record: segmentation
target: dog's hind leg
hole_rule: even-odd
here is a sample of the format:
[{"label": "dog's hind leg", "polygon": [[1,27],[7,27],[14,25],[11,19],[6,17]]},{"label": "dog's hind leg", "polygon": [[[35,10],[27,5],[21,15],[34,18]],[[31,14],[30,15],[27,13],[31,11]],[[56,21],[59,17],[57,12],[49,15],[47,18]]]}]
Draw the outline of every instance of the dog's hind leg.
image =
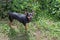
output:
[{"label": "dog's hind leg", "polygon": [[13,23],[13,19],[10,15],[9,17],[9,24],[10,28],[13,24],[12,21]]}]

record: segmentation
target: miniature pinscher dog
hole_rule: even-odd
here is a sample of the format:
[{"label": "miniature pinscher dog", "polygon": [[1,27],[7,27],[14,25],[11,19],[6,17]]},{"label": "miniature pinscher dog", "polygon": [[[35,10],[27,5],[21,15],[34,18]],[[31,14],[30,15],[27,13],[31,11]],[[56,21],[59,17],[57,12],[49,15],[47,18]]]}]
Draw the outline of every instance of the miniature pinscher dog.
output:
[{"label": "miniature pinscher dog", "polygon": [[25,26],[25,30],[27,30],[27,22],[28,24],[31,20],[33,16],[33,12],[31,13],[25,12],[25,14],[22,14],[14,12],[9,12],[8,15],[9,15],[10,25],[11,25],[14,19],[19,21],[20,22]]}]

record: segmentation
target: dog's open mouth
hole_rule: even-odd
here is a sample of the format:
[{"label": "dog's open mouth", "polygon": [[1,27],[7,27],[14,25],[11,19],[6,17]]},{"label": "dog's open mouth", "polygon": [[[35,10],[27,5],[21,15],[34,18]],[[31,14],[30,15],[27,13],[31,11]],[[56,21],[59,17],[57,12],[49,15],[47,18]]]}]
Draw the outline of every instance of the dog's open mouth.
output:
[{"label": "dog's open mouth", "polygon": [[29,21],[31,20],[31,17],[28,17]]}]

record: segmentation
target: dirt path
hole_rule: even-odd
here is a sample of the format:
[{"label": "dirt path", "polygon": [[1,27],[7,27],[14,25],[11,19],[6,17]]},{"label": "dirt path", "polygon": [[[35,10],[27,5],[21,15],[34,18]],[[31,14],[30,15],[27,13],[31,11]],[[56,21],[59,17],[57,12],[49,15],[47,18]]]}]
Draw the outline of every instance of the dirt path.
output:
[{"label": "dirt path", "polygon": [[40,31],[36,31],[36,40],[40,40],[41,32]]},{"label": "dirt path", "polygon": [[6,34],[0,33],[0,40],[9,40],[8,36]]},{"label": "dirt path", "polygon": [[36,30],[36,40],[48,40],[47,36],[45,34],[44,36],[42,32],[38,30],[37,32]]},{"label": "dirt path", "polygon": [[[38,29],[38,32],[37,30],[35,34],[36,40],[59,40],[55,37],[51,38],[53,37],[49,37],[49,35],[44,34],[40,31]],[[24,35],[18,34],[16,34],[18,35],[12,38],[9,38],[8,35],[1,33],[0,34],[0,40],[26,40],[26,37]]]}]

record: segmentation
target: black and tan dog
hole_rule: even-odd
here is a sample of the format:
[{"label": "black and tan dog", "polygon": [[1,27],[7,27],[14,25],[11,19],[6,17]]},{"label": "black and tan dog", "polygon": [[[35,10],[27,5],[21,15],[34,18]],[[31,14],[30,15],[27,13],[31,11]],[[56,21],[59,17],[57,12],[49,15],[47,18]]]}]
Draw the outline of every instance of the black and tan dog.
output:
[{"label": "black and tan dog", "polygon": [[34,12],[31,13],[25,12],[25,14],[22,14],[14,12],[9,12],[8,15],[9,15],[10,25],[11,25],[14,19],[19,21],[20,22],[25,26],[25,30],[27,30],[27,22],[28,24],[31,20],[33,16],[33,14]]}]

